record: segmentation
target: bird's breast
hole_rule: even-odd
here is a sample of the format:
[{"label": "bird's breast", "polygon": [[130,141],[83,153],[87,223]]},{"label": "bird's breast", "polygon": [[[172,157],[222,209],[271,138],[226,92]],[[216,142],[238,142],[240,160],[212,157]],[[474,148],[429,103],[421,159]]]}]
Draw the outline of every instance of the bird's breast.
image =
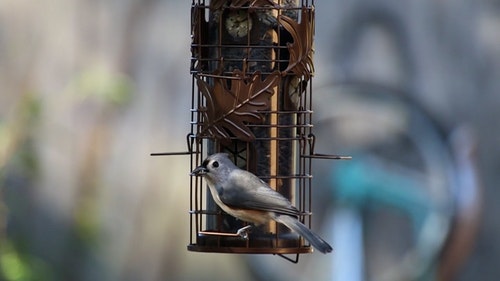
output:
[{"label": "bird's breast", "polygon": [[223,193],[223,189],[209,181],[208,184],[210,190],[213,198],[217,205],[219,205],[223,211],[243,221],[253,223],[256,225],[260,225],[265,223],[271,220],[271,214],[267,211],[256,210],[239,208],[235,208],[231,206],[226,205],[220,198],[219,194]]}]

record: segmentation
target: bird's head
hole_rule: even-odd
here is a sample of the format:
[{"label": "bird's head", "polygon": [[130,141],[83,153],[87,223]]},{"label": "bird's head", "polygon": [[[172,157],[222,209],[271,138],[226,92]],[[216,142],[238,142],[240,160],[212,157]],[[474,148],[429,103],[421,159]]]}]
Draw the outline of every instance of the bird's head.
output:
[{"label": "bird's head", "polygon": [[227,175],[235,166],[231,161],[228,154],[224,153],[217,153],[209,156],[204,160],[202,164],[194,169],[191,173],[192,176],[205,176],[213,178],[217,177],[217,175],[221,176],[222,175]]}]

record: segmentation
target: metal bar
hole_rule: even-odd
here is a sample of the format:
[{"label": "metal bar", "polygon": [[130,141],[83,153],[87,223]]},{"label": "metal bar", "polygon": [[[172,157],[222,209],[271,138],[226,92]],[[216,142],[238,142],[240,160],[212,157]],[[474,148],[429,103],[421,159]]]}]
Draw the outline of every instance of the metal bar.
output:
[{"label": "metal bar", "polygon": [[302,158],[306,158],[321,159],[340,160],[351,160],[352,158],[352,156],[333,155],[323,154],[318,154],[314,153],[316,154],[306,155],[301,155]]}]

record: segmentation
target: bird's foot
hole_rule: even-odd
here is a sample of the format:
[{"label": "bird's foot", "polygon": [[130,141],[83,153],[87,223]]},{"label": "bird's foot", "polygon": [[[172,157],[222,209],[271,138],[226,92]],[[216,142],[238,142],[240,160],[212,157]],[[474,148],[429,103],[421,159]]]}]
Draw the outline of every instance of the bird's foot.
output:
[{"label": "bird's foot", "polygon": [[252,225],[248,225],[244,227],[237,230],[236,234],[238,235],[244,239],[248,239],[248,231],[246,231],[254,226]]}]

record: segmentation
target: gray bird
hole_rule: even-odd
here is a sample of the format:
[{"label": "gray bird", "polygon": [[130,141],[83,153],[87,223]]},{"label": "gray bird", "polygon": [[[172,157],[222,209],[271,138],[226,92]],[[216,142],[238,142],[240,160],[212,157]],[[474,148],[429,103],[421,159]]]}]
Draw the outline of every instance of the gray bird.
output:
[{"label": "gray bird", "polygon": [[[245,170],[240,169],[230,160],[228,155],[224,153],[217,153],[206,158],[203,163],[192,171],[191,175],[196,176],[203,176],[207,183],[213,198],[218,205],[227,213],[241,220],[252,223],[257,226],[268,222],[272,220],[283,224],[303,237],[315,248],[323,253],[328,253],[332,251],[332,247],[320,237],[314,233],[297,219],[300,214],[299,210],[294,207],[289,200],[271,188],[263,181],[253,174]],[[251,225],[239,229],[237,233],[246,238],[246,231]]]}]

